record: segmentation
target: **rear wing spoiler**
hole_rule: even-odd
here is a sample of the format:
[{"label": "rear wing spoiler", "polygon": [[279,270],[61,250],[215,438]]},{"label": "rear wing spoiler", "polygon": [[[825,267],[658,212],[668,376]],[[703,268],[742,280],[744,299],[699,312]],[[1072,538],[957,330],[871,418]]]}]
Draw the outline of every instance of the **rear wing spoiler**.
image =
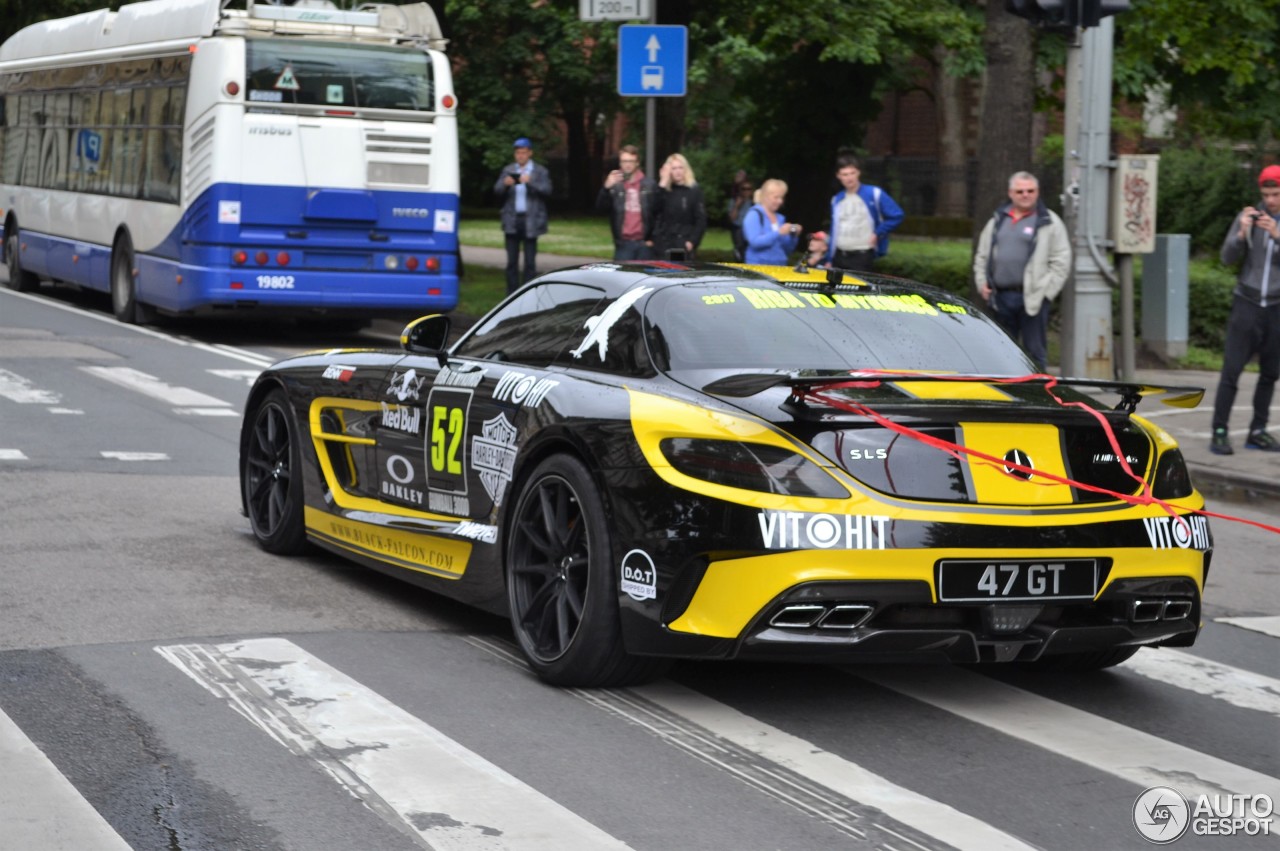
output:
[{"label": "rear wing spoiler", "polygon": [[704,392],[722,397],[745,398],[779,386],[789,387],[797,400],[812,392],[852,384],[902,381],[921,382],[967,382],[997,384],[1039,385],[1048,388],[1056,386],[1094,389],[1116,394],[1121,397],[1115,408],[1132,414],[1140,402],[1149,397],[1157,397],[1161,403],[1169,406],[1189,409],[1197,407],[1205,393],[1204,388],[1160,385],[1088,378],[1061,378],[1044,375],[1010,376],[935,374],[905,371],[855,370],[847,372],[833,372],[816,375],[751,373],[735,375],[715,380],[702,388]]}]

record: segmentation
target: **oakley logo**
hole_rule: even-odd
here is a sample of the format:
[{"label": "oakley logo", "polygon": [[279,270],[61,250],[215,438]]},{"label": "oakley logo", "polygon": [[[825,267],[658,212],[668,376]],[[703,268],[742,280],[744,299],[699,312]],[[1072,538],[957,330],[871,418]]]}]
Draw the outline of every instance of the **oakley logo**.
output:
[{"label": "oakley logo", "polygon": [[[1015,477],[1028,481],[1032,476],[1031,470],[1034,466],[1032,460],[1025,451],[1018,449],[1011,449],[1002,457],[1006,463],[1004,467],[1005,472]],[[1014,465],[1028,469],[1018,469]]]}]

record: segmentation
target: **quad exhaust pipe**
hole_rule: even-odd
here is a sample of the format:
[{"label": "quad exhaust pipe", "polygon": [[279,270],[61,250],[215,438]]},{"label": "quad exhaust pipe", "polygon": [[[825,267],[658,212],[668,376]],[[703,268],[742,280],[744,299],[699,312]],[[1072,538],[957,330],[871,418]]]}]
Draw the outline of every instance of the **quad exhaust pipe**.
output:
[{"label": "quad exhaust pipe", "polygon": [[875,610],[873,605],[857,603],[845,603],[825,604],[806,603],[786,605],[770,619],[769,625],[776,628],[793,629],[805,629],[850,630],[859,628],[871,617]]},{"label": "quad exhaust pipe", "polygon": [[1184,599],[1138,599],[1131,603],[1130,619],[1136,623],[1150,623],[1162,620],[1178,620],[1188,617],[1191,613],[1193,606],[1192,601]]}]

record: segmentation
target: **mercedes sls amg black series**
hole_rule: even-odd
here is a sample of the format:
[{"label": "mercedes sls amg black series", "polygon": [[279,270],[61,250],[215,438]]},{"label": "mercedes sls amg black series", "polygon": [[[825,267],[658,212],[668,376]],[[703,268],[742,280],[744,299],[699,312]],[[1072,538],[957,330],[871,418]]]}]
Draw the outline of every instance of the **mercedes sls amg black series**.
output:
[{"label": "mercedes sls amg black series", "polygon": [[406,327],[398,351],[336,350],[293,357],[263,372],[250,392],[243,423],[240,469],[244,510],[263,549],[291,555],[312,544],[505,616],[533,670],[547,682],[577,686],[617,685],[652,677],[671,657],[822,662],[939,660],[1099,668],[1120,663],[1141,647],[1188,646],[1197,638],[1213,539],[1175,440],[1135,409],[1146,398],[1193,407],[1204,391],[1036,375],[1023,351],[975,307],[939,289],[898,279],[824,271],[643,262],[594,264],[543,275],[509,297],[449,345],[447,316],[425,316]]}]

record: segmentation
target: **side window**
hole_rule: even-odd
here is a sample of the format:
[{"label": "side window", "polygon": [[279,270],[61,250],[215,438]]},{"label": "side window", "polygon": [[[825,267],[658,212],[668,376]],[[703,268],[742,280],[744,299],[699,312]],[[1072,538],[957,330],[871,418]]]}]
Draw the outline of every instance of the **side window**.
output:
[{"label": "side window", "polygon": [[[647,353],[641,314],[633,305],[633,300],[624,295],[623,299],[599,304],[589,317],[584,319],[571,338],[570,345],[562,350],[556,360],[557,365],[600,370],[639,377],[650,376],[654,372]],[[587,319],[594,319],[588,328]]]},{"label": "side window", "polygon": [[526,364],[532,366],[546,366],[558,360],[560,354],[580,333],[586,321],[594,312],[603,295],[602,290],[578,284],[546,283],[525,292],[486,320],[463,339],[452,353],[458,356]]}]

